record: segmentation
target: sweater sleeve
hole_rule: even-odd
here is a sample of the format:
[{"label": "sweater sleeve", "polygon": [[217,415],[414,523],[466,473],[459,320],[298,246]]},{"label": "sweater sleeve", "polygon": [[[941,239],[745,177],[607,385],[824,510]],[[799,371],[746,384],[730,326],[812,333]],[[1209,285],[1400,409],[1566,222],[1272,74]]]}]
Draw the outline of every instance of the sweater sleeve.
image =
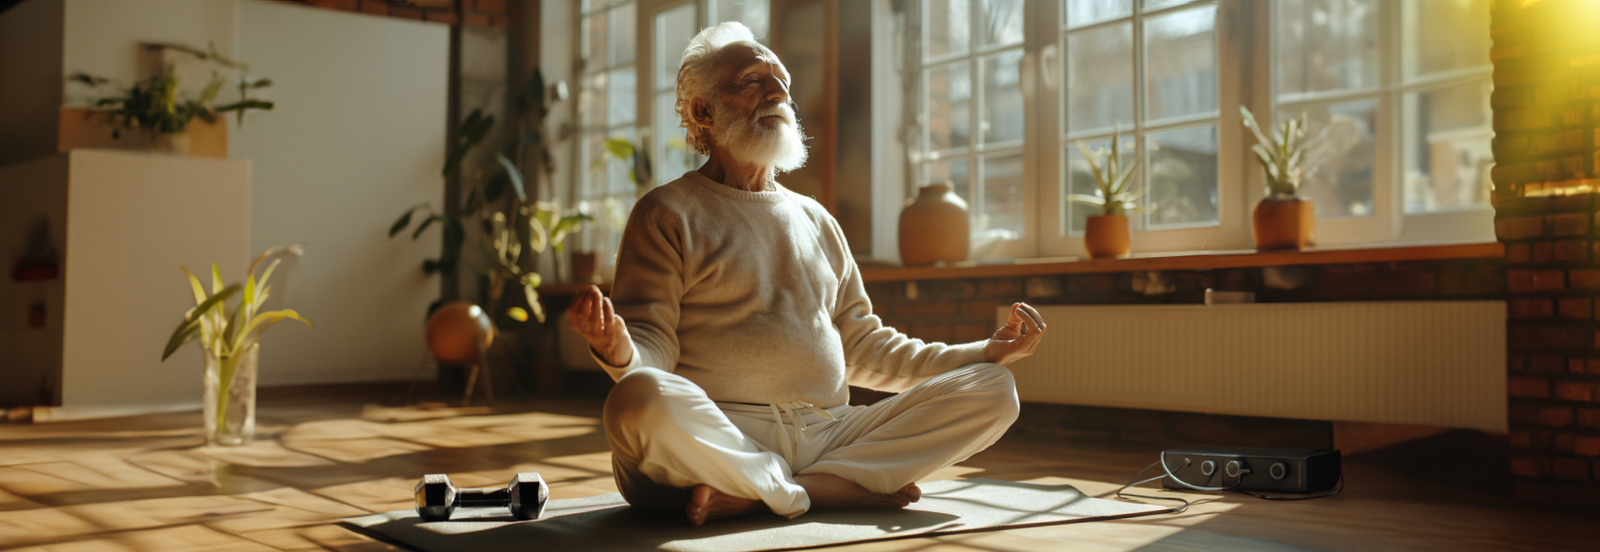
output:
[{"label": "sweater sleeve", "polygon": [[884,326],[880,318],[873,314],[870,299],[866,293],[858,269],[835,222],[832,229],[843,252],[843,268],[837,302],[833,315],[833,323],[838,328],[844,349],[847,381],[850,385],[888,392],[901,392],[935,375],[967,365],[984,362],[985,341],[954,345],[911,338],[890,327]]},{"label": "sweater sleeve", "polygon": [[654,192],[640,200],[631,214],[622,238],[611,297],[617,314],[622,317],[631,336],[635,354],[627,365],[614,367],[595,355],[596,360],[615,380],[639,366],[652,367],[671,372],[676,366],[680,350],[677,332],[680,315],[680,304],[684,291],[684,247],[685,229],[681,215],[664,205]]}]

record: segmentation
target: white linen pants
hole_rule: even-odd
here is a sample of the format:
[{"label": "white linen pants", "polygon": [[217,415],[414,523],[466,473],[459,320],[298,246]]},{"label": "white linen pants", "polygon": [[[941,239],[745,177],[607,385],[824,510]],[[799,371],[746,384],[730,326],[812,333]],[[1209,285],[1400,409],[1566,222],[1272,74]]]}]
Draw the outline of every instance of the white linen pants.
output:
[{"label": "white linen pants", "polygon": [[889,494],[938,470],[964,460],[993,444],[1017,418],[1019,404],[1011,372],[999,364],[978,363],[937,375],[897,395],[868,406],[843,405],[825,409],[802,403],[759,405],[712,402],[697,385],[680,376],[652,368],[634,369],[619,380],[604,406],[604,423],[612,450],[614,473],[620,492],[634,507],[682,511],[693,488],[703,483],[729,495],[762,501],[775,513],[792,519],[810,509],[810,498],[794,479],[795,475],[829,473],[854,482],[875,493]]}]

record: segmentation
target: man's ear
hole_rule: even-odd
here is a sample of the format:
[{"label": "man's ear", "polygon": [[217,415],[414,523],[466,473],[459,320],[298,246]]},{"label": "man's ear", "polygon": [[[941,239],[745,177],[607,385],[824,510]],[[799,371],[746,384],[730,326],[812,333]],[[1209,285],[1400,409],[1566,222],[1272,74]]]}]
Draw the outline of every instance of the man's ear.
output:
[{"label": "man's ear", "polygon": [[690,112],[691,122],[702,127],[711,127],[713,122],[712,112],[709,102],[702,97],[698,97],[691,98],[690,105]]}]

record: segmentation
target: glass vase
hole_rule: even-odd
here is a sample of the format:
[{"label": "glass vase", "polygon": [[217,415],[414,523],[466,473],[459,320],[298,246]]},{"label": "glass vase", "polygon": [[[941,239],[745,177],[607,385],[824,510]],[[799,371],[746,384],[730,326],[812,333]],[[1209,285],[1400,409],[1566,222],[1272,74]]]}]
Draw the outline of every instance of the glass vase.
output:
[{"label": "glass vase", "polygon": [[219,356],[208,350],[205,354],[204,393],[203,419],[207,443],[212,445],[235,446],[249,443],[253,437],[255,422],[258,345],[252,345],[247,349],[229,356]]}]

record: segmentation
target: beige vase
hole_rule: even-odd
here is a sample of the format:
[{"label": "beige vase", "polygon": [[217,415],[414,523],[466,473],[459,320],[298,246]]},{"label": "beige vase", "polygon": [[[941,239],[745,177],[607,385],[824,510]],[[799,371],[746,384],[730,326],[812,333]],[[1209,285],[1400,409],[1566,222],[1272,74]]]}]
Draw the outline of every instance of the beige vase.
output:
[{"label": "beige vase", "polygon": [[921,188],[918,197],[901,211],[899,222],[899,250],[902,262],[906,266],[930,265],[941,261],[951,263],[964,261],[968,258],[970,247],[969,218],[966,204],[960,197],[952,193],[949,184],[932,184]]},{"label": "beige vase", "polygon": [[1275,199],[1270,197],[1264,199],[1255,207],[1252,219],[1253,233],[1257,249],[1262,251],[1281,250],[1299,250],[1314,244],[1315,211],[1313,203],[1307,199],[1301,198]]},{"label": "beige vase", "polygon": [[1128,222],[1126,215],[1096,215],[1087,217],[1084,240],[1089,257],[1096,259],[1113,258],[1131,253],[1131,246]]}]

